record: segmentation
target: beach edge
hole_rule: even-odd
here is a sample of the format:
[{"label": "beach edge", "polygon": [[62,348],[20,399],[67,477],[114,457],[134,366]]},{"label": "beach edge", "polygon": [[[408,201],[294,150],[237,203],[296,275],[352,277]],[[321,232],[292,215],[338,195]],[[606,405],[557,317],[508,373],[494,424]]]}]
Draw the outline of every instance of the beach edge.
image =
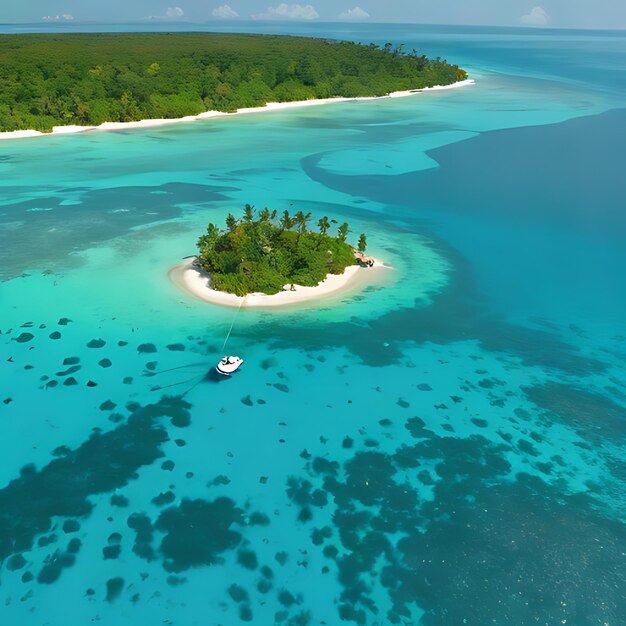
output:
[{"label": "beach edge", "polygon": [[295,291],[286,290],[272,295],[258,293],[250,294],[244,297],[210,288],[210,275],[195,265],[196,257],[189,257],[168,270],[168,277],[172,284],[185,294],[197,300],[222,307],[239,308],[245,303],[246,308],[267,308],[284,307],[306,303],[314,304],[332,297],[341,296],[372,284],[372,278],[378,278],[381,271],[392,269],[376,259],[373,268],[365,268],[358,265],[351,265],[341,274],[329,274],[319,285],[312,287],[294,285]]},{"label": "beach edge", "polygon": [[393,92],[384,96],[357,97],[353,98],[339,97],[278,103],[271,102],[259,107],[239,109],[235,112],[231,113],[216,111],[208,111],[195,115],[169,119],[149,119],[127,122],[106,122],[97,126],[81,126],[75,125],[55,126],[51,132],[45,132],[34,130],[26,130],[4,131],[0,132],[0,140],[19,139],[79,134],[95,131],[106,131],[149,128],[180,123],[188,123],[216,118],[232,117],[238,115],[284,110],[329,104],[379,100],[389,98],[398,98],[430,92],[436,92],[475,85],[476,81],[472,79],[467,79],[447,85],[438,85],[412,90]]}]

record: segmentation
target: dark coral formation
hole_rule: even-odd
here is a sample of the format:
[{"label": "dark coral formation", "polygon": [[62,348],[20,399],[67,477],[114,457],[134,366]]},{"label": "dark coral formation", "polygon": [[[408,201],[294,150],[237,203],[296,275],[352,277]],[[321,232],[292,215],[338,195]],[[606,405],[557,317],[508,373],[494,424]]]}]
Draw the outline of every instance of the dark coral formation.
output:
[{"label": "dark coral formation", "polygon": [[[412,620],[416,606],[425,611],[422,622],[429,626],[468,623],[562,623],[590,624],[617,623],[626,615],[626,606],[619,591],[626,582],[626,573],[621,562],[620,547],[626,545],[626,532],[618,523],[597,513],[588,497],[567,495],[556,488],[526,474],[511,475],[511,467],[505,457],[506,448],[476,435],[465,439],[432,436],[417,417],[406,422],[409,432],[420,441],[413,445],[402,445],[391,454],[369,451],[357,452],[343,464],[342,473],[334,463],[318,458],[307,464],[310,479],[290,478],[287,491],[289,498],[301,508],[300,521],[310,519],[314,508],[326,506],[326,500],[313,497],[319,491],[329,495],[335,507],[333,518],[337,536],[318,528],[312,532],[312,540],[335,565],[343,590],[339,606],[340,618],[347,621],[368,625],[373,619],[394,624]],[[372,590],[386,588],[392,608],[382,616]],[[419,473],[419,483],[411,478]],[[424,489],[433,489],[427,497]]]}]

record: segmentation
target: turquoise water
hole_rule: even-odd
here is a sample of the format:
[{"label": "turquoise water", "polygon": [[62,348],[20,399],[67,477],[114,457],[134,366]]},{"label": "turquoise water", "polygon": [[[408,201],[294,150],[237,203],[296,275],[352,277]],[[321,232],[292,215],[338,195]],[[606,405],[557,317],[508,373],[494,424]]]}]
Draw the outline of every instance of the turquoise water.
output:
[{"label": "turquoise water", "polygon": [[[399,42],[447,57],[468,68],[477,86],[408,98],[336,105],[148,129],[0,143],[0,364],[0,541],[1,623],[12,625],[153,624],[446,624],[625,624],[624,458],[626,322],[626,218],[621,180],[626,169],[625,42],[624,34],[420,27],[288,26],[307,33]],[[311,307],[240,313],[228,349],[247,360],[237,378],[218,384],[209,375],[234,314],[188,298],[168,282],[167,269],[192,252],[200,230],[246,203],[325,214],[367,233],[372,253],[396,268],[386,283]]]}]

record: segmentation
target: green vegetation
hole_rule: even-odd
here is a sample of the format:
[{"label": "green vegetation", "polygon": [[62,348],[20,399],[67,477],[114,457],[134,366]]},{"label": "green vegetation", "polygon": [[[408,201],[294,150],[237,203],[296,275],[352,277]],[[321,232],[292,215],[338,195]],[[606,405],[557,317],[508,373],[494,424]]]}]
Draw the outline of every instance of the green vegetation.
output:
[{"label": "green vegetation", "polygon": [[[286,210],[278,220],[276,211],[271,212],[266,208],[256,214],[250,205],[246,205],[243,218],[239,221],[230,213],[226,220],[226,230],[221,230],[216,224],[208,224],[207,233],[198,240],[198,263],[212,275],[211,282],[213,288],[242,296],[257,292],[273,294],[283,290],[285,285],[296,284],[307,286],[317,286],[329,274],[342,274],[347,266],[356,264],[353,248],[346,241],[349,228],[347,222],[339,226],[337,236],[328,235],[332,223],[325,216],[318,221],[319,233],[309,231],[307,227],[312,214],[299,211],[292,217]],[[361,235],[359,244],[365,251],[365,235]]]},{"label": "green vegetation", "polygon": [[47,131],[56,125],[98,125],[106,121],[130,121],[149,118],[177,118],[210,110],[233,111],[239,108],[259,106],[272,101],[279,102],[332,97],[380,96],[390,92],[452,83],[467,77],[465,71],[440,59],[432,60],[414,51],[408,53],[389,44],[382,47],[310,38],[260,35],[196,33],[146,33],[108,34],[44,34],[0,35],[0,131],[31,129]]}]

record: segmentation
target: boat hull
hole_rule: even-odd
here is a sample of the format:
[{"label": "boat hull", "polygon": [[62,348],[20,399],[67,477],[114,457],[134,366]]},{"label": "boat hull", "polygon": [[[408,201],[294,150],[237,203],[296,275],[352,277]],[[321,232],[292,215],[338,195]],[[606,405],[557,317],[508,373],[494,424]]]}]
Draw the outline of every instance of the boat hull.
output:
[{"label": "boat hull", "polygon": [[243,359],[239,359],[233,363],[225,363],[221,362],[216,365],[215,370],[219,375],[228,377],[230,376],[239,370],[243,363]]}]

